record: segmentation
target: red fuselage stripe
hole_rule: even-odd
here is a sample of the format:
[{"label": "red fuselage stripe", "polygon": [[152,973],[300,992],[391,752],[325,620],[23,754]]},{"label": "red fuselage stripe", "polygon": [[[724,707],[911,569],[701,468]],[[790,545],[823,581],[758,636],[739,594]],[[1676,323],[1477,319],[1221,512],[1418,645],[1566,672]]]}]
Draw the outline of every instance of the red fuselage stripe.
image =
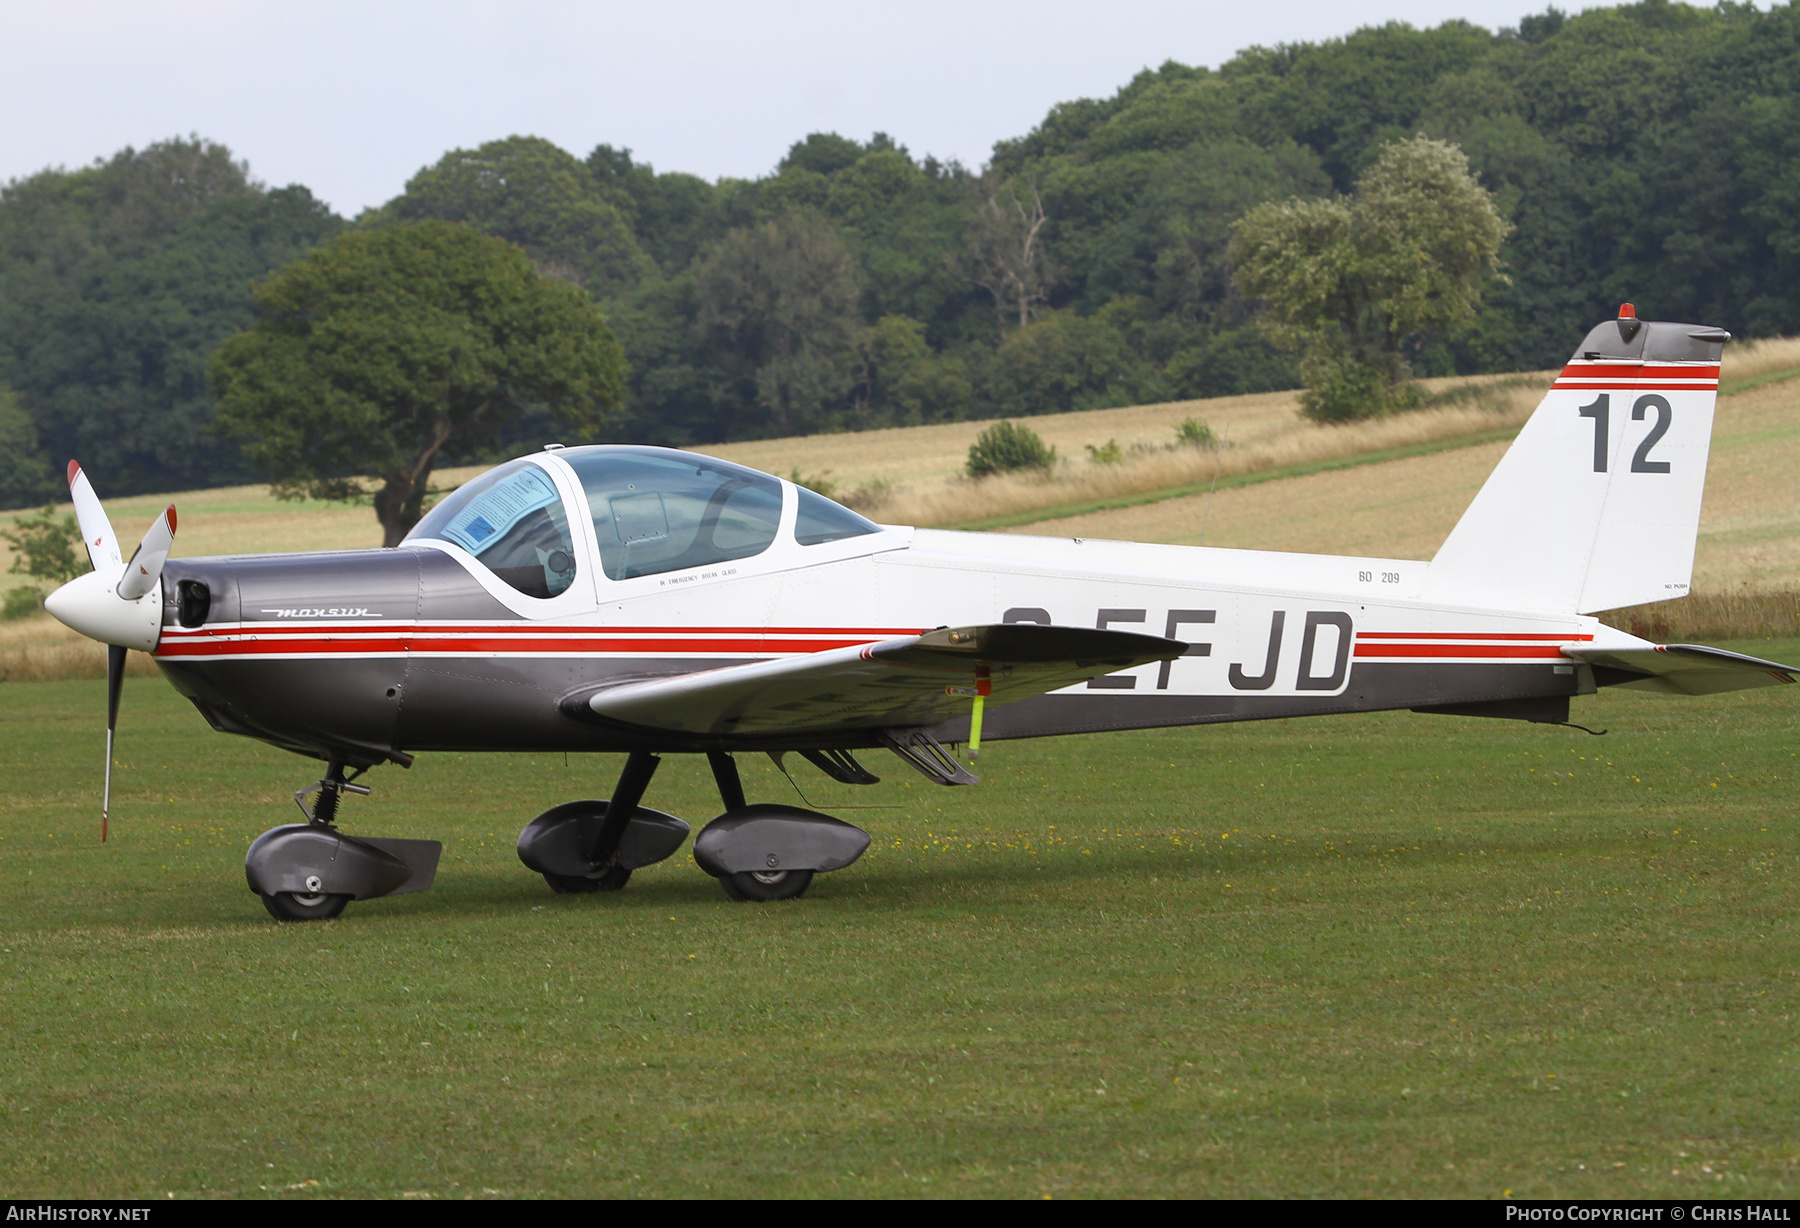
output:
[{"label": "red fuselage stripe", "polygon": [[[520,626],[468,626],[338,623],[235,631],[169,628],[155,654],[164,657],[393,654],[409,652],[439,654],[510,654],[651,655],[663,653],[753,656],[810,654],[863,644],[892,635],[918,634],[910,629],[726,628],[620,628]],[[1362,658],[1561,658],[1556,644],[1591,641],[1592,634],[1560,633],[1366,631],[1358,633],[1355,655]]]},{"label": "red fuselage stripe", "polygon": [[1716,390],[1721,369],[1716,365],[1650,364],[1608,362],[1574,363],[1567,364],[1551,387],[1556,390],[1601,391],[1655,391]]},{"label": "red fuselage stripe", "polygon": [[1365,632],[1357,632],[1359,640],[1382,639],[1410,639],[1419,640],[1452,639],[1532,641],[1549,641],[1564,642],[1593,640],[1592,634],[1559,633],[1555,634],[1537,633],[1424,632]]},{"label": "red fuselage stripe", "polygon": [[1609,363],[1601,362],[1585,363],[1568,363],[1560,374],[1564,378],[1585,378],[1612,377],[1624,379],[1637,378],[1719,378],[1720,365],[1704,364],[1669,364]]},{"label": "red fuselage stripe", "polygon": [[244,624],[231,628],[165,628],[164,634],[178,637],[248,635],[316,636],[321,634],[360,633],[449,636],[462,635],[541,635],[770,636],[841,636],[873,638],[922,634],[922,628],[701,627],[679,628],[657,627],[624,627],[585,625],[549,625],[522,620],[516,624],[449,624],[415,623],[402,619],[363,619],[338,622],[310,622],[287,624]]},{"label": "red fuselage stripe", "polygon": [[1358,643],[1354,655],[1359,658],[1524,658],[1563,659],[1561,651],[1552,645],[1500,644],[1409,644],[1387,643],[1368,644]]},{"label": "red fuselage stripe", "polygon": [[[458,655],[502,654],[507,655],[567,654],[598,655],[713,654],[743,656],[803,655],[854,646],[866,641],[792,641],[776,644],[756,639],[704,641],[700,643],[672,644],[665,641],[610,641],[591,643],[563,640],[445,641],[425,640],[324,638],[241,641],[180,642],[158,646],[155,656],[170,658],[299,655],[375,655],[407,652]],[[1555,644],[1432,643],[1358,642],[1353,655],[1362,658],[1563,659]]]},{"label": "red fuselage stripe", "polygon": [[458,637],[454,639],[392,636],[372,637],[328,636],[307,638],[188,640],[158,645],[157,656],[218,656],[227,655],[392,653],[513,654],[572,653],[588,655],[613,654],[694,653],[749,655],[807,654],[864,644],[867,640],[768,640],[758,637],[673,641],[665,639],[609,639],[603,640]]},{"label": "red fuselage stripe", "polygon": [[1613,391],[1630,392],[1653,391],[1716,391],[1717,384],[1679,384],[1643,382],[1628,384],[1606,383],[1570,383],[1559,380],[1554,386],[1554,390],[1571,390],[1587,392],[1606,392]]}]

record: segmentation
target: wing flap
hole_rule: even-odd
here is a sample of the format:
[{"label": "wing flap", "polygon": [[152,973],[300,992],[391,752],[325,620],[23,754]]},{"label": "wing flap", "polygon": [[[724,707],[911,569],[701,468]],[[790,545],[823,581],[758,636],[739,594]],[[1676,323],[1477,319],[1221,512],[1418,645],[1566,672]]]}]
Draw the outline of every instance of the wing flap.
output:
[{"label": "wing flap", "polygon": [[968,713],[977,675],[985,668],[991,687],[990,702],[998,704],[1030,697],[1123,669],[1181,656],[1187,646],[1179,641],[1118,631],[1016,624],[939,629],[915,636],[617,686],[593,694],[587,704],[598,717],[634,727],[688,735],[745,736],[921,726]]},{"label": "wing flap", "polygon": [[1691,695],[1702,695],[1794,683],[1800,668],[1703,645],[1671,644],[1636,648],[1600,649],[1564,648],[1565,655],[1591,665],[1641,675],[1634,679],[1613,684],[1627,688]]}]

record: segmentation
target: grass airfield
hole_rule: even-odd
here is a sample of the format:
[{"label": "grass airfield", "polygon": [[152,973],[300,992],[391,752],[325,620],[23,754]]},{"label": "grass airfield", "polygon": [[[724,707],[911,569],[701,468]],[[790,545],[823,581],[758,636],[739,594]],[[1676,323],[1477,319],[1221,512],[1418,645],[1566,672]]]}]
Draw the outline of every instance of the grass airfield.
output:
[{"label": "grass airfield", "polygon": [[[515,860],[518,827],[550,804],[609,791],[617,757],[423,755],[413,770],[373,772],[374,797],[345,800],[348,832],[444,839],[446,858],[432,892],[357,905],[327,925],[275,926],[242,884],[242,851],[257,833],[296,816],[290,798],[317,765],[212,732],[134,653],[121,724],[113,841],[96,842],[105,689],[100,681],[5,682],[0,699],[0,1184],[15,1196],[1158,1196],[1793,1197],[1800,1186],[1797,853],[1791,822],[1800,693],[1781,688],[1695,700],[1613,691],[1578,703],[1575,719],[1613,731],[1607,738],[1508,722],[1392,714],[989,745],[976,789],[932,787],[884,753],[866,756],[882,785],[848,790],[791,761],[810,803],[870,829],[871,852],[793,905],[733,905],[683,852],[612,897],[556,897]],[[1504,446],[1469,446],[1169,499],[1146,487],[1117,506],[1058,514],[1022,531],[1429,557]],[[1753,349],[1720,407],[1696,577],[1710,592],[1791,589],[1800,567],[1791,485],[1795,341]],[[1276,395],[1032,420],[1068,455],[1106,437],[1146,447],[1202,408],[1271,465],[1393,443],[1297,425]],[[184,553],[372,546],[380,538],[368,508],[282,504],[250,488],[182,495]],[[747,462],[910,483],[919,508],[956,487],[954,465],[978,424],[719,448]],[[104,656],[40,616],[0,629],[0,678],[96,673]],[[719,807],[701,760],[669,757],[646,801],[702,825]],[[751,801],[795,798],[766,759],[744,759]],[[108,505],[129,538],[164,502],[144,497]],[[1800,640],[1727,645],[1797,662]],[[1111,496],[1077,467],[1059,497]],[[1020,488],[1021,506],[1051,512],[1049,496]]]},{"label": "grass airfield", "polygon": [[[791,905],[733,905],[682,853],[610,897],[555,897],[515,860],[517,828],[549,804],[607,792],[616,757],[434,756],[371,774],[374,796],[345,800],[347,831],[445,839],[446,857],[433,891],[357,905],[331,924],[276,926],[242,885],[241,854],[256,833],[294,816],[290,792],[315,774],[311,763],[209,730],[165,684],[131,679],[122,711],[113,841],[97,843],[103,684],[59,681],[0,686],[0,1004],[0,1183],[13,1196],[1159,1196],[1792,1197],[1800,1186],[1800,896],[1794,812],[1796,695],[1785,687],[1691,700],[1613,691],[1579,702],[1575,719],[1613,731],[1605,738],[1510,722],[1388,714],[989,745],[975,789],[940,789],[872,752],[881,786],[852,790],[790,763],[811,802],[872,830],[871,852]],[[669,757],[646,801],[699,824],[718,806],[701,760]],[[744,759],[752,801],[794,796],[766,760]],[[1732,645],[1793,661],[1800,641]]]}]

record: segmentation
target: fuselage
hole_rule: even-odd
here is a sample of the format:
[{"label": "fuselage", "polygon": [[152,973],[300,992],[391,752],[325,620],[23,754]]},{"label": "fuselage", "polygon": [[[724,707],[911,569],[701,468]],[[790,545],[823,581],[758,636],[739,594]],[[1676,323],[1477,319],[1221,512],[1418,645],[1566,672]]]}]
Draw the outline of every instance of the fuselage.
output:
[{"label": "fuselage", "polygon": [[265,831],[246,854],[246,882],[278,920],[328,919],[356,900],[428,888],[443,850],[436,841],[347,837],[334,820],[360,769],[427,751],[629,751],[609,798],[556,805],[524,826],[518,856],[558,893],[610,891],[682,847],[690,825],[640,804],[664,753],[705,751],[724,810],[694,838],[694,860],[736,900],[797,899],[817,874],[845,868],[870,845],[868,832],[812,809],[748,801],[733,751],[796,751],[836,781],[868,784],[877,779],[849,752],[881,745],[939,785],[978,781],[944,743],[1002,739],[1393,709],[1567,724],[1571,697],[1613,685],[1692,696],[1796,682],[1800,668],[1703,645],[1656,645],[1604,626],[1591,614],[1689,592],[1724,332],[1637,318],[1630,307],[1591,331],[1430,563],[885,527],[792,482],[694,452],[633,446],[551,448],[482,473],[431,508],[395,550],[171,560],[176,509],[166,508],[128,559],[88,478],[70,462],[70,494],[93,569],[48,595],[45,608],[70,627],[109,646],[105,837],[117,707],[127,648],[145,649],[215,727],[326,760],[309,821]]},{"label": "fuselage", "polygon": [[[878,527],[785,481],[659,448],[589,448],[524,457],[463,488],[396,550],[170,560],[163,575],[163,627],[154,651],[158,666],[218,729],[362,764],[433,750],[777,749],[875,746],[877,731],[848,729],[807,737],[654,742],[591,719],[584,700],[607,686],[774,657],[872,643],[947,625],[1025,622],[1143,632],[1189,643],[1188,655],[1004,706],[987,715],[987,739],[1386,709],[1497,705],[1551,705],[1593,689],[1592,673],[1563,654],[1563,647],[1643,643],[1577,614],[1479,609],[1434,599],[1426,562]],[[645,490],[657,469],[610,471],[613,461],[675,456],[701,474],[727,474],[721,493]],[[943,741],[959,741],[967,722],[950,721],[932,731]]]}]

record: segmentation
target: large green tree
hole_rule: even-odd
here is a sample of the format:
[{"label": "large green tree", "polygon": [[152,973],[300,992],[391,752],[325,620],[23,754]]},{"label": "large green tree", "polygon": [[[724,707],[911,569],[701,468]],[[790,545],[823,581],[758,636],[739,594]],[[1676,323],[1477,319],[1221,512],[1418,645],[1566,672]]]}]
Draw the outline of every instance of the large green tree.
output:
[{"label": "large green tree", "polygon": [[[1692,5],[1645,0],[1565,15],[1553,9],[1492,32],[1458,20],[1427,29],[1392,22],[1335,39],[1246,50],[1216,69],[1171,63],[1138,74],[1110,96],[1062,102],[978,169],[913,155],[887,135],[807,134],[763,177],[712,181],[656,169],[607,144],[579,159],[536,137],[512,137],[448,154],[416,174],[404,195],[360,221],[456,220],[517,244],[548,274],[575,281],[602,303],[631,363],[629,410],[608,419],[606,438],[690,444],[826,426],[850,428],[1113,403],[1119,396],[1212,395],[1298,386],[1295,352],[1274,344],[1273,317],[1232,280],[1227,248],[1233,222],[1263,203],[1292,200],[1333,219],[1383,152],[1419,133],[1459,146],[1510,233],[1500,253],[1508,280],[1487,276],[1472,311],[1427,312],[1393,352],[1417,375],[1541,368],[1565,358],[1570,337],[1626,299],[1657,319],[1701,319],[1749,336],[1800,331],[1800,6]],[[213,408],[201,374],[212,345],[249,321],[249,284],[342,226],[298,187],[266,192],[220,146],[169,142],[72,172],[46,172],[0,190],[0,379],[12,384],[50,462],[77,455],[133,490],[247,480],[254,468],[230,442],[204,433]],[[834,233],[847,277],[789,277],[773,257],[759,289],[742,279],[756,235],[824,226]],[[1363,395],[1391,396],[1398,367],[1323,361],[1354,354],[1354,327],[1315,354],[1314,383],[1364,382]],[[550,411],[537,406],[488,444],[448,442],[444,462],[477,460],[551,428]],[[971,274],[1004,288],[1004,314]]]},{"label": "large green tree", "polygon": [[697,260],[694,275],[699,327],[718,356],[718,364],[752,392],[761,420],[743,433],[790,433],[829,425],[831,410],[842,406],[851,391],[859,289],[855,263],[830,220],[813,211],[798,211],[728,233]]},{"label": "large green tree", "polygon": [[529,405],[544,405],[575,432],[592,433],[624,397],[625,362],[600,308],[580,289],[540,274],[519,248],[459,224],[427,221],[351,233],[284,268],[255,291],[256,323],[219,346],[209,370],[219,401],[218,429],[266,467],[279,493],[335,499],[371,497],[388,546],[397,544],[422,515],[432,469],[450,442],[490,439]]},{"label": "large green tree", "polygon": [[40,444],[35,426],[20,405],[17,395],[7,386],[0,384],[0,509],[21,508],[60,494]]},{"label": "large green tree", "polygon": [[703,245],[719,237],[725,227],[718,199],[718,188],[697,176],[678,172],[658,174],[650,164],[633,161],[630,149],[601,144],[591,152],[585,162],[601,193],[625,215],[639,241],[662,273],[672,277],[684,271]]},{"label": "large green tree", "polygon": [[1466,157],[1453,145],[1421,136],[1389,145],[1358,181],[1350,199],[1296,199],[1259,205],[1235,225],[1232,249],[1239,287],[1247,296],[1263,300],[1280,322],[1302,336],[1307,344],[1305,410],[1316,419],[1333,420],[1381,412],[1405,403],[1410,372],[1402,349],[1406,342],[1429,329],[1448,329],[1472,317],[1487,278],[1498,270],[1498,250],[1508,230],[1489,194],[1469,173]]},{"label": "large green tree", "polygon": [[512,136],[469,150],[454,150],[410,179],[403,194],[366,220],[373,222],[433,219],[460,222],[519,246],[547,274],[580,284],[601,296],[614,295],[638,283],[653,267],[627,220],[584,163],[552,143],[537,137]]},{"label": "large green tree", "polygon": [[301,186],[267,190],[222,146],[203,140],[175,140],[131,150],[75,172],[49,170],[0,188],[0,380],[12,386],[40,444],[44,484],[57,484],[65,461],[77,457],[111,493],[165,491],[253,480],[257,472],[231,443],[207,432],[215,411],[205,376],[207,358],[220,339],[251,322],[250,283],[341,231],[344,224]]}]

